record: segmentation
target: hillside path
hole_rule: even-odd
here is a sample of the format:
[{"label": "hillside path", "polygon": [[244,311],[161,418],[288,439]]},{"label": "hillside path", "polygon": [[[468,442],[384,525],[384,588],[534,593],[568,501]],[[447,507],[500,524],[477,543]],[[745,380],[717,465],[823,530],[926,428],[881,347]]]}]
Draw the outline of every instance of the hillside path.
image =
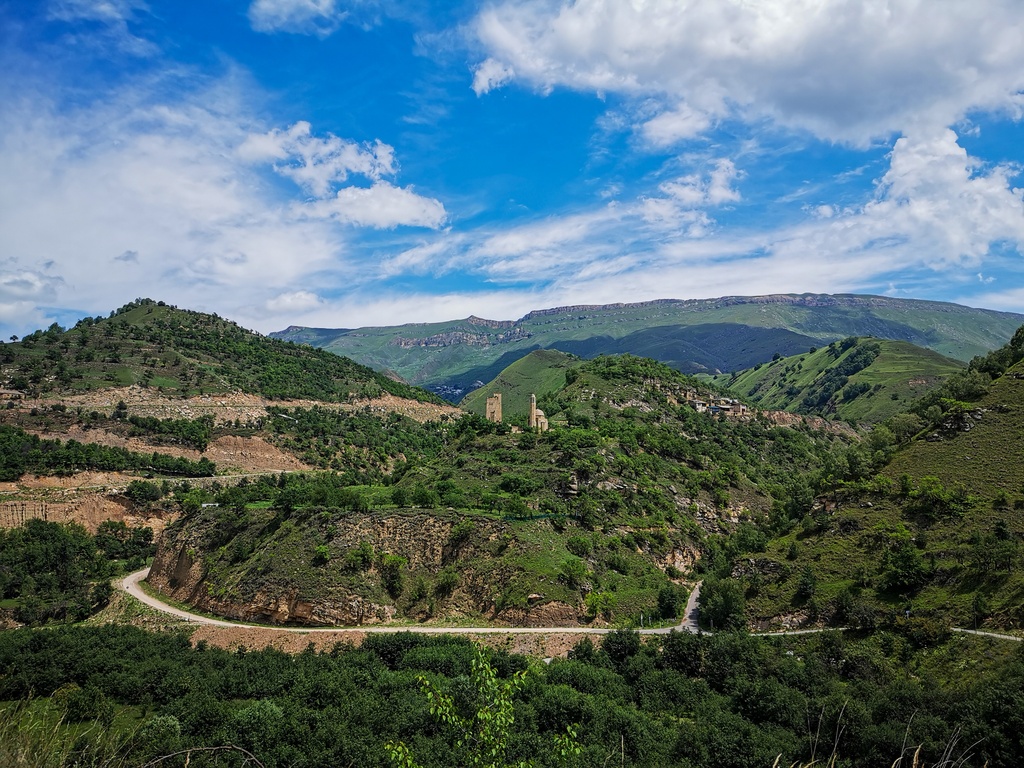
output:
[{"label": "hillside path", "polygon": [[683,615],[683,620],[678,629],[683,630],[696,634],[699,630],[699,608],[698,603],[702,581],[697,581],[688,598]]},{"label": "hillside path", "polygon": [[[472,635],[495,634],[507,635],[514,634],[540,634],[563,633],[604,635],[616,630],[612,628],[580,627],[455,627],[410,625],[406,626],[364,626],[300,627],[284,627],[249,624],[218,619],[189,612],[169,605],[144,591],[139,583],[149,575],[149,567],[127,575],[119,584],[121,589],[147,606],[190,623],[204,625],[300,633],[335,632],[349,630],[371,633],[385,633],[408,632],[420,634],[461,634]],[[667,634],[674,630],[696,633],[697,629],[694,617],[692,629],[690,623],[691,609],[695,611],[695,600],[691,595],[683,623],[675,627],[639,629],[640,634]]]},{"label": "hillside path", "polygon": [[992,638],[1008,640],[1019,642],[1024,641],[1024,637],[1005,634],[981,630],[975,630],[953,627],[951,631],[960,633]]},{"label": "hillside path", "polygon": [[[505,635],[538,635],[558,633],[604,635],[617,630],[613,628],[575,627],[454,627],[413,625],[405,626],[344,626],[322,627],[289,627],[233,622],[192,613],[172,606],[143,591],[139,583],[148,576],[150,568],[146,568],[127,575],[117,584],[121,589],[144,604],[156,610],[197,625],[260,630],[300,634],[356,631],[368,633],[386,633],[409,632],[420,634]],[[643,635],[669,634],[673,631],[714,634],[700,629],[698,624],[699,612],[698,602],[702,582],[698,582],[689,595],[681,624],[677,626],[636,630]],[[772,637],[814,634],[845,629],[841,628],[819,628],[753,633],[754,637]],[[993,632],[952,627],[953,632],[1018,642],[1024,641],[1024,637]]]}]

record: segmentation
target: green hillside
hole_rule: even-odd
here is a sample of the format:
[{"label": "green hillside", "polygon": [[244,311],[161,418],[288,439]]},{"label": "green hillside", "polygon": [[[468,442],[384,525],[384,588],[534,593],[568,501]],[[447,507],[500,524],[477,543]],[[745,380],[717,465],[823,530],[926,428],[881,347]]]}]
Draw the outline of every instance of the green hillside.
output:
[{"label": "green hillside", "polygon": [[142,298],[111,313],[109,317],[86,318],[67,330],[55,324],[0,347],[3,376],[1,386],[31,395],[73,393],[109,387],[136,385],[153,388],[168,394],[186,395],[240,391],[272,398],[305,398],[326,401],[342,401],[354,396],[371,397],[386,392],[405,398],[439,401],[433,394],[392,380],[363,365],[317,349],[265,337],[216,316],[190,311]]},{"label": "green hillside", "polygon": [[525,418],[529,411],[530,397],[533,393],[540,399],[562,388],[566,381],[566,372],[580,364],[579,359],[556,350],[539,350],[530,353],[505,369],[493,380],[466,396],[460,404],[465,411],[483,416],[486,412],[486,399],[495,393],[502,393],[503,418],[510,421],[516,417]]},{"label": "green hillside", "polygon": [[1024,315],[971,308],[949,303],[854,295],[782,294],[777,295],[696,300],[671,300],[595,306],[585,305],[534,311],[515,321],[488,320],[475,317],[438,323],[350,329],[313,329],[294,326],[271,336],[319,346],[432,390],[455,402],[500,373],[506,367],[535,349],[556,349],[584,357],[627,352],[655,358],[685,372],[732,372],[770,361],[775,353],[787,356],[851,336],[865,336],[909,342],[963,362],[1005,344],[1024,319]]},{"label": "green hillside", "polygon": [[[808,509],[803,520],[788,527],[758,556],[737,572],[747,596],[749,618],[768,621],[790,614],[805,620],[869,626],[879,623],[909,622],[923,631],[937,631],[952,624],[1014,630],[1024,626],[1024,571],[1020,568],[1024,546],[1024,328],[1014,336],[1015,346],[973,362],[971,372],[956,377],[924,402],[936,401],[924,411],[932,423],[901,448],[894,430],[905,421],[913,435],[926,423],[911,414],[890,419],[891,428],[878,428],[867,438],[867,450],[892,457],[878,475],[863,472],[860,480],[840,484]],[[985,387],[980,371],[996,363],[993,373],[1010,367]],[[973,403],[948,397],[954,390],[971,395]]]},{"label": "green hillside", "polygon": [[878,423],[901,411],[952,374],[965,368],[965,364],[906,342],[852,337],[796,356],[780,358],[742,372],[714,377],[713,381],[728,388],[764,408],[820,415],[863,423]]},{"label": "green hillside", "polygon": [[[192,508],[168,533],[153,573],[181,598],[226,615],[281,620],[280,600],[312,606],[303,623],[332,623],[331,606],[363,601],[379,614],[421,619],[468,615],[476,621],[510,621],[554,610],[567,621],[601,618],[632,622],[670,610],[659,603],[679,594],[675,583],[706,543],[743,520],[748,534],[759,537],[750,522],[764,518],[774,506],[789,504],[793,478],[832,465],[848,448],[848,438],[834,433],[775,426],[763,419],[729,419],[695,411],[688,401],[717,397],[714,391],[656,361],[616,355],[560,369],[561,385],[542,400],[548,415],[566,424],[542,434],[516,433],[475,416],[421,425],[394,419],[382,435],[405,459],[392,464],[391,474],[291,476],[194,498]],[[315,443],[338,432],[337,414],[294,411],[280,414]]]}]

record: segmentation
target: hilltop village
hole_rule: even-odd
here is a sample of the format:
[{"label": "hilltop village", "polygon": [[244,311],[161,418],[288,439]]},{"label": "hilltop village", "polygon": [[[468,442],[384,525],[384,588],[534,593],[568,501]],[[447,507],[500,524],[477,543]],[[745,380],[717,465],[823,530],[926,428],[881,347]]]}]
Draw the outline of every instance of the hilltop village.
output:
[{"label": "hilltop village", "polygon": [[[702,399],[696,390],[683,389],[684,401],[698,413],[706,413],[728,417],[741,417],[751,414],[750,408],[739,400],[722,396]],[[531,393],[528,415],[528,429],[537,432],[547,432],[551,425],[544,411],[538,408],[536,395]],[[503,420],[502,393],[496,392],[487,398],[485,416],[488,422],[501,424]],[[521,432],[518,426],[512,426],[512,433]]]}]

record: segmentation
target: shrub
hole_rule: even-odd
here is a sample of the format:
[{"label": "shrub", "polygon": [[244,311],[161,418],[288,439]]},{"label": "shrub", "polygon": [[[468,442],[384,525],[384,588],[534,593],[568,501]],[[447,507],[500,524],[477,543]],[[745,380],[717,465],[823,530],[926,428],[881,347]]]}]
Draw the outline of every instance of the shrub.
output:
[{"label": "shrub", "polygon": [[404,577],[403,570],[407,564],[406,558],[399,556],[385,553],[381,559],[379,567],[382,581],[384,588],[393,599],[397,599],[401,595],[404,583]]},{"label": "shrub", "polygon": [[453,548],[457,548],[468,541],[474,530],[474,525],[472,521],[468,520],[462,520],[452,527],[447,540],[448,545]]},{"label": "shrub", "polygon": [[438,574],[433,590],[435,595],[442,598],[450,596],[457,586],[459,582],[459,575],[453,568],[448,567],[441,570]]},{"label": "shrub", "polygon": [[578,589],[586,579],[588,573],[586,565],[582,559],[570,555],[562,564],[559,575],[559,579],[568,586],[574,589]]},{"label": "shrub", "polygon": [[566,547],[571,554],[581,557],[585,557],[591,554],[593,550],[593,544],[590,538],[578,535],[570,537],[566,543]]}]

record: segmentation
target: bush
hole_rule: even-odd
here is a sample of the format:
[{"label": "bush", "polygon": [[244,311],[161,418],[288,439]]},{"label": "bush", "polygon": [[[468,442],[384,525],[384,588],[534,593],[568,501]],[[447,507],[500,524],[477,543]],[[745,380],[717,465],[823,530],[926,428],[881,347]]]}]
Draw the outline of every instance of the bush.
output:
[{"label": "bush", "polygon": [[404,577],[403,570],[407,564],[406,558],[400,556],[389,554],[385,554],[381,559],[379,567],[383,585],[388,594],[395,600],[401,595],[404,583]]},{"label": "bush", "polygon": [[163,494],[160,488],[157,484],[148,481],[137,480],[129,482],[124,495],[136,504],[143,504],[156,501],[162,498]]},{"label": "bush", "polygon": [[366,570],[373,564],[373,550],[370,544],[364,540],[360,542],[359,546],[346,552],[345,559],[345,566],[347,570],[362,571]]},{"label": "bush", "polygon": [[320,566],[326,564],[330,559],[330,551],[326,544],[316,545],[314,552],[313,563],[314,566]]},{"label": "bush", "polygon": [[560,569],[559,578],[564,583],[571,588],[578,589],[587,578],[588,571],[585,562],[578,557],[570,556],[563,563]]},{"label": "bush", "polygon": [[709,579],[703,583],[699,599],[701,623],[707,623],[713,628],[723,630],[733,630],[746,628],[744,590],[739,583],[731,579]]},{"label": "bush", "polygon": [[585,602],[587,610],[589,616],[595,617],[601,615],[609,620],[617,605],[617,596],[613,593],[605,591],[600,592],[594,591],[587,595]]},{"label": "bush", "polygon": [[453,548],[458,548],[467,541],[468,541],[474,530],[474,525],[472,521],[468,520],[462,520],[452,527],[447,540],[448,545]]},{"label": "bush", "polygon": [[585,557],[591,554],[593,550],[593,544],[590,538],[582,536],[571,536],[566,543],[566,547],[571,554],[581,557]]},{"label": "bush", "polygon": [[658,614],[663,619],[670,619],[678,617],[680,609],[683,605],[683,596],[679,588],[671,584],[666,584],[659,590],[658,597]]},{"label": "bush", "polygon": [[459,575],[453,568],[448,567],[441,570],[438,574],[433,590],[435,595],[442,598],[450,596],[458,585],[459,581]]}]

